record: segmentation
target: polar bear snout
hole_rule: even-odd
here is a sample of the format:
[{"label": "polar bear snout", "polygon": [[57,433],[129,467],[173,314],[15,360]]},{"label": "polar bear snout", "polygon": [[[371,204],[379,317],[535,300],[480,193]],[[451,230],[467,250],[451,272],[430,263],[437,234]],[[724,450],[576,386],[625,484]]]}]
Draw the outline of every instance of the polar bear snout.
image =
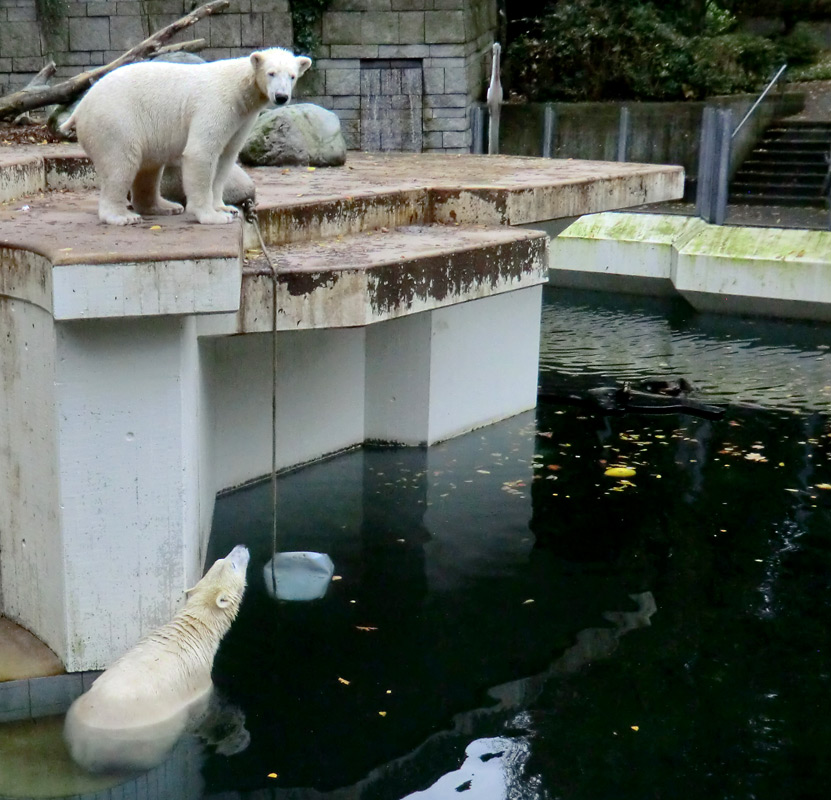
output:
[{"label": "polar bear snout", "polygon": [[244,545],[237,545],[226,557],[233,567],[244,574],[248,565],[250,556],[247,547]]},{"label": "polar bear snout", "polygon": [[273,104],[278,106],[286,104],[290,99],[287,94],[275,94],[272,100]]}]

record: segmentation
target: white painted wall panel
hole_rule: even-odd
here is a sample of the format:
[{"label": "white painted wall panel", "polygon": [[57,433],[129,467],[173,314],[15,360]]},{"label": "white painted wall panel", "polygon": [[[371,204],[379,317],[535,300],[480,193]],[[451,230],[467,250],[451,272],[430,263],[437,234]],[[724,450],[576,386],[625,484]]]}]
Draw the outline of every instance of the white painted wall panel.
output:
[{"label": "white painted wall panel", "polygon": [[0,295],[0,499],[0,608],[4,614],[35,633],[62,658],[65,652],[63,555],[58,515],[59,502],[54,385],[55,341],[51,316],[40,307]]},{"label": "white painted wall panel", "polygon": [[[277,456],[279,468],[301,463],[362,442],[364,438],[364,363],[365,329],[352,328],[278,333]],[[214,431],[214,484],[217,492],[269,474],[271,470],[271,333],[219,338],[210,344],[213,350],[210,386]]]},{"label": "white painted wall panel", "polygon": [[197,530],[184,530],[185,520],[192,521],[194,514],[188,494],[193,485],[194,425],[182,421],[195,410],[196,376],[182,361],[187,322],[174,318],[64,323],[58,326],[58,359],[56,388],[59,400],[59,453],[63,492],[61,497],[66,560],[68,651],[66,669],[104,667],[151,629],[170,618],[180,603],[188,581],[198,570],[196,552]]},{"label": "white painted wall panel", "polygon": [[432,319],[429,420],[429,444],[536,407],[542,287],[533,287],[433,311]]},{"label": "white painted wall panel", "polygon": [[430,381],[430,341],[432,325],[431,313],[427,312],[373,325],[367,328],[365,434],[367,439],[394,442],[411,445],[424,444],[428,438],[428,416]]}]

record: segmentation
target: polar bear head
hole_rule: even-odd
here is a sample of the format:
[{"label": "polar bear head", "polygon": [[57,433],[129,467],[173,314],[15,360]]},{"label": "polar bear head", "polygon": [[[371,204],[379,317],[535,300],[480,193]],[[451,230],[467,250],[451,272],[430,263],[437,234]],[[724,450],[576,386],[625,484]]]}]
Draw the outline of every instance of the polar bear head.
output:
[{"label": "polar bear head", "polygon": [[209,628],[221,638],[230,627],[238,612],[246,585],[246,571],[249,560],[249,553],[245,545],[237,545],[226,557],[218,559],[199,582],[191,589],[187,590],[187,599],[184,611],[188,614],[199,617]]},{"label": "polar bear head", "polygon": [[251,53],[250,60],[254,70],[256,83],[261,93],[266,97],[271,104],[276,106],[285,105],[291,98],[293,88],[298,78],[311,67],[312,61],[308,57],[295,55],[283,48],[271,48]]}]

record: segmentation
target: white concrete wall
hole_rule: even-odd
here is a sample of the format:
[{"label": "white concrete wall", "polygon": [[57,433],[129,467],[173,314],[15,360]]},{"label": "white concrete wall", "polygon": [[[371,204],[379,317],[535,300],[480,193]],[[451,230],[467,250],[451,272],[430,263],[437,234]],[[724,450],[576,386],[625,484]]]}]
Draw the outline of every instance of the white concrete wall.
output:
[{"label": "white concrete wall", "polygon": [[56,384],[59,407],[59,467],[62,478],[61,514],[65,562],[68,640],[65,652],[59,652],[69,670],[103,667],[151,629],[169,619],[182,600],[183,592],[201,571],[197,530],[199,468],[199,377],[192,339],[192,325],[182,317],[109,321],[103,320],[63,323],[58,326]]},{"label": "white concrete wall", "polygon": [[[292,466],[362,442],[364,438],[364,328],[278,333],[278,359],[277,448],[278,468]],[[213,424],[213,483],[215,491],[231,488],[271,472],[271,418],[272,374],[271,334],[250,335],[218,338],[205,345],[210,352],[210,390]]]},{"label": "white concrete wall", "polygon": [[536,407],[542,287],[536,286],[436,310],[432,312],[428,443],[433,443]]},{"label": "white concrete wall", "polygon": [[0,607],[5,615],[32,631],[63,657],[65,628],[63,553],[60,536],[54,381],[55,363],[55,339],[51,315],[38,305],[0,295],[0,497],[4,498],[0,506]]},{"label": "white concrete wall", "polygon": [[429,440],[429,415],[432,313],[424,312],[367,327],[365,439],[414,445],[422,444]]}]

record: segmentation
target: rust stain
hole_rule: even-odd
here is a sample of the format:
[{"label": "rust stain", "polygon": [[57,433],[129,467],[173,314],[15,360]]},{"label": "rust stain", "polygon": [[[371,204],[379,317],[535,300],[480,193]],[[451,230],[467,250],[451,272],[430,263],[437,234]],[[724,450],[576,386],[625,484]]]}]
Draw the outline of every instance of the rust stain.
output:
[{"label": "rust stain", "polygon": [[373,268],[368,275],[368,298],[374,313],[385,314],[412,307],[416,300],[434,300],[439,302],[468,293],[473,287],[486,286],[493,290],[500,284],[517,282],[532,271],[530,266],[541,258],[545,250],[545,239],[538,238],[524,241],[466,250],[418,259],[396,268],[386,265]]}]

